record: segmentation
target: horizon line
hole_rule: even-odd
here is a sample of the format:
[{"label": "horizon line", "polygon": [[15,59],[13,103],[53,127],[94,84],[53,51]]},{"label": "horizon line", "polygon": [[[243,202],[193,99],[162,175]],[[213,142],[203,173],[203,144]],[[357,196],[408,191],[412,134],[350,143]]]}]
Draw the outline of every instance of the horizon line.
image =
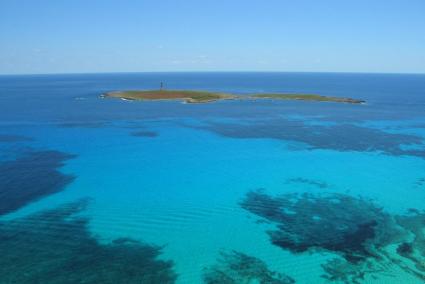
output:
[{"label": "horizon line", "polygon": [[425,72],[377,72],[355,71],[272,71],[262,70],[258,71],[250,70],[230,70],[226,71],[220,70],[215,71],[201,70],[188,71],[180,70],[173,71],[112,71],[90,72],[74,72],[42,73],[0,73],[0,76],[37,76],[60,75],[78,75],[115,74],[127,74],[168,73],[289,73],[322,74],[365,74],[398,75],[425,75]]}]

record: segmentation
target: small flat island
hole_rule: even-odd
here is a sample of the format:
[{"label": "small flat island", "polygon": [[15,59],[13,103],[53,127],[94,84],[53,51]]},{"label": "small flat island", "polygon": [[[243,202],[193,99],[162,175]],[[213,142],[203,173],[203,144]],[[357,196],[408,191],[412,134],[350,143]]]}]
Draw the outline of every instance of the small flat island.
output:
[{"label": "small flat island", "polygon": [[358,104],[365,103],[365,101],[363,100],[349,98],[339,97],[334,97],[326,96],[311,94],[280,94],[276,93],[274,94],[256,94],[251,96],[252,98],[265,99],[269,99],[292,100],[298,100],[311,101],[334,102],[345,103]]},{"label": "small flat island", "polygon": [[231,100],[237,99],[241,100],[254,99],[264,99],[287,100],[299,100],[308,101],[331,102],[357,104],[366,103],[362,100],[349,98],[325,96],[312,94],[288,94],[280,93],[241,95],[235,95],[226,93],[202,91],[182,90],[167,90],[161,89],[159,90],[138,90],[118,91],[106,93],[102,97],[120,98],[126,100],[140,100],[144,101],[165,100],[180,100],[186,103],[207,103],[222,100]]},{"label": "small flat island", "polygon": [[124,91],[112,92],[105,94],[105,97],[112,97],[124,99],[129,100],[181,100],[187,103],[205,103],[219,100],[234,99],[238,97],[229,94],[214,92],[201,91],[179,90],[144,90],[142,91]]}]

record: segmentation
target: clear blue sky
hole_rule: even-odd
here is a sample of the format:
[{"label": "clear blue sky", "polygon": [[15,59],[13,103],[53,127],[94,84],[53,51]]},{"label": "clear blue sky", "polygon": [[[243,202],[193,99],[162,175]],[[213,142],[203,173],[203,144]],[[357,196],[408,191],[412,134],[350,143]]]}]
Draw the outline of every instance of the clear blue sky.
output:
[{"label": "clear blue sky", "polygon": [[425,73],[425,0],[231,0],[133,0],[0,0],[0,74],[33,73],[130,72],[147,71],[316,71]]}]

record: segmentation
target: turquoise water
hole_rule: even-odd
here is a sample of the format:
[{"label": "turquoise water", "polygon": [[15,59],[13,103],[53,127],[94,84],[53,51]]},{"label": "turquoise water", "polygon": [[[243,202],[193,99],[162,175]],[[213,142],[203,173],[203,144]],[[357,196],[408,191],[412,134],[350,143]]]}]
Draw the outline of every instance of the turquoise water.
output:
[{"label": "turquoise water", "polygon": [[[0,249],[5,257],[0,262],[0,283],[347,283],[423,283],[425,276],[425,121],[425,75],[407,75],[289,73],[142,73],[134,74],[59,75],[41,76],[1,76],[0,82]],[[176,102],[133,102],[99,98],[103,92],[112,90],[154,88],[162,81],[170,88],[213,90],[244,94],[256,92],[294,92],[360,98],[368,102],[364,105],[285,101],[229,101],[193,105]]]}]

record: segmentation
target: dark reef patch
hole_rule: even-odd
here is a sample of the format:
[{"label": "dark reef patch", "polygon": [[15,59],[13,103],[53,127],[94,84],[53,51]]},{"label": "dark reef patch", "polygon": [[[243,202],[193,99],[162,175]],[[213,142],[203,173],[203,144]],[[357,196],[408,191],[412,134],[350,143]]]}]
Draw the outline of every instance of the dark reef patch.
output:
[{"label": "dark reef patch", "polygon": [[425,211],[420,212],[416,211],[411,213],[407,215],[394,216],[399,226],[401,226],[404,230],[408,232],[410,236],[413,236],[413,239],[407,240],[403,243],[397,248],[397,252],[403,257],[409,259],[414,265],[417,270],[421,276],[423,281],[425,281],[425,230],[424,232],[425,224]]},{"label": "dark reef patch", "polygon": [[157,259],[161,252],[161,247],[153,246],[128,239],[119,239],[107,244],[100,243],[90,233],[87,228],[88,219],[78,215],[87,205],[86,199],[51,210],[45,211],[19,219],[0,223],[0,249],[1,253],[0,264],[1,283],[40,284],[62,283],[66,284],[83,283],[91,284],[104,283],[127,283],[156,283],[160,284],[174,283],[176,275],[172,269],[173,265],[172,261],[165,261]]},{"label": "dark reef patch", "polygon": [[366,277],[372,275],[371,277],[375,279],[377,278],[375,275],[386,272],[385,265],[376,263],[372,260],[368,259],[358,263],[351,263],[339,258],[335,258],[327,261],[322,267],[324,271],[323,278],[331,282],[343,283],[348,284],[361,284],[366,282]]},{"label": "dark reef patch", "polygon": [[246,139],[253,138],[262,138],[275,139],[299,142],[309,145],[309,149],[328,149],[340,151],[363,151],[370,152],[374,151],[392,155],[410,155],[425,158],[425,151],[417,149],[402,149],[403,145],[418,146],[424,145],[424,141],[421,137],[407,134],[395,134],[376,129],[349,124],[331,125],[312,125],[306,124],[301,121],[297,121],[282,119],[275,119],[259,122],[239,123],[221,123],[213,122],[206,126],[196,126],[199,128],[211,131],[226,137]]},{"label": "dark reef patch", "polygon": [[29,137],[18,135],[4,135],[0,134],[0,143],[9,143],[24,142],[33,141],[33,139]]},{"label": "dark reef patch", "polygon": [[[396,215],[392,216],[394,223],[389,222],[380,226],[380,234],[386,233],[387,238],[385,242],[379,239],[374,238],[369,243],[369,250],[374,250],[373,256],[356,263],[351,263],[342,259],[332,259],[322,265],[325,272],[323,277],[329,280],[336,281],[341,281],[344,283],[364,283],[365,277],[369,276],[376,279],[380,273],[385,273],[386,275],[393,276],[398,272],[393,273],[395,267],[415,277],[421,283],[425,283],[425,235],[424,231],[425,225],[425,212],[421,212],[417,210],[413,210],[406,215]],[[388,245],[395,245],[395,251],[390,250]],[[394,232],[398,229],[398,234]]]},{"label": "dark reef patch", "polygon": [[416,185],[420,187],[425,186],[425,178],[419,178],[416,183]]},{"label": "dark reef patch", "polygon": [[384,272],[387,276],[400,269],[422,281],[425,281],[425,212],[413,209],[405,215],[392,215],[382,210],[372,201],[343,194],[286,194],[276,197],[268,195],[263,191],[250,191],[241,203],[242,208],[270,222],[276,228],[267,231],[273,244],[294,253],[325,251],[336,253],[340,256],[332,259],[321,265],[324,271],[323,278],[333,281],[340,281],[344,283],[364,283],[366,277],[379,277],[379,273]]},{"label": "dark reef patch", "polygon": [[215,265],[204,269],[203,279],[205,284],[231,284],[248,283],[271,284],[290,284],[295,282],[292,278],[279,272],[271,271],[263,261],[257,258],[235,251],[229,252],[221,252],[220,257]]},{"label": "dark reef patch", "polygon": [[27,153],[23,156],[16,159],[0,163],[0,215],[12,212],[24,206],[45,196],[53,194],[61,191],[70,183],[74,180],[73,176],[61,173],[58,168],[62,167],[64,162],[69,159],[73,158],[76,156],[56,151],[33,151]]},{"label": "dark reef patch", "polygon": [[354,262],[360,261],[374,253],[368,249],[367,241],[378,237],[376,232],[378,225],[389,221],[390,217],[370,201],[341,194],[334,194],[318,196],[306,193],[302,194],[288,194],[276,197],[270,196],[261,191],[254,191],[247,194],[241,205],[244,209],[276,224],[277,229],[268,231],[272,243],[280,247],[296,253],[314,250],[323,250],[335,252],[341,254],[347,261]]},{"label": "dark reef patch", "polygon": [[58,124],[58,126],[65,128],[99,128],[107,126],[107,124],[106,122],[88,121],[86,122],[67,122]]},{"label": "dark reef patch", "polygon": [[319,188],[322,189],[328,188],[329,186],[327,183],[322,181],[309,179],[300,177],[298,178],[287,179],[287,183],[299,183],[314,186]]},{"label": "dark reef patch", "polygon": [[131,135],[137,137],[144,137],[153,138],[158,136],[158,133],[157,133],[153,131],[135,131],[137,132],[132,132]]},{"label": "dark reef patch", "polygon": [[404,242],[398,246],[397,249],[397,253],[401,255],[402,256],[406,256],[404,257],[411,255],[413,252],[413,247],[411,243]]}]

